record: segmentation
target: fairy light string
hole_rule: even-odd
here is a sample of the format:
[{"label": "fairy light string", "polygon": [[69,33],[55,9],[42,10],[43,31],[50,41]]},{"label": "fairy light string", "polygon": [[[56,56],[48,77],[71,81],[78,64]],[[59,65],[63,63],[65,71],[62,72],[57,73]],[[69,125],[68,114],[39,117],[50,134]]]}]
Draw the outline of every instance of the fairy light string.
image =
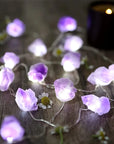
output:
[{"label": "fairy light string", "polygon": [[[73,35],[68,33],[65,36],[65,32],[71,32],[75,30],[79,32],[83,33],[83,28],[77,27],[77,23],[75,19],[70,17],[62,17],[58,23],[58,28],[61,33],[48,49],[43,41],[39,38],[34,41],[28,46],[28,51],[34,55],[39,57],[40,63],[34,64],[28,70],[28,66],[24,63],[20,63],[21,58],[25,58],[31,54],[27,53],[19,56],[12,52],[6,53],[1,57],[0,61],[2,64],[0,67],[0,76],[3,78],[7,71],[8,78],[6,79],[7,83],[5,85],[1,80],[0,85],[0,90],[3,91],[9,90],[10,94],[15,97],[17,104],[22,111],[27,111],[32,119],[35,121],[40,122],[47,124],[42,133],[38,136],[24,136],[24,132],[23,129],[15,118],[12,119],[16,122],[17,126],[20,126],[20,130],[22,129],[22,133],[21,137],[18,132],[16,137],[14,137],[9,128],[9,132],[11,133],[12,137],[10,137],[4,134],[4,127],[8,128],[3,119],[2,127],[3,133],[2,138],[10,143],[14,143],[29,138],[38,138],[42,137],[45,133],[47,126],[50,126],[54,128],[54,133],[60,135],[60,144],[63,144],[63,133],[69,131],[79,123],[81,119],[81,115],[82,111],[86,111],[91,110],[99,115],[102,115],[109,112],[110,109],[114,109],[110,105],[109,99],[112,103],[114,100],[110,98],[104,86],[109,85],[114,79],[112,75],[114,71],[113,65],[110,65],[109,68],[101,67],[97,68],[94,72],[90,74],[88,80],[91,84],[95,85],[95,89],[89,91],[74,87],[77,86],[80,80],[79,76],[77,70],[81,65],[80,54],[80,49],[86,51],[92,51],[100,56],[106,61],[112,64],[114,63],[113,61],[105,56],[97,50],[88,46],[83,46],[83,40],[78,36]],[[35,82],[50,89],[55,91],[56,98],[60,101],[62,105],[52,118],[50,121],[43,119],[36,118],[32,113],[32,111],[38,110],[39,97],[38,100],[34,92],[30,89],[24,90],[20,88],[20,93],[24,99],[18,99],[17,98],[18,94],[14,92],[13,88],[10,87],[10,84],[14,81],[15,74],[12,76],[13,73],[18,70],[20,66],[24,67],[28,80]],[[74,124],[66,128],[65,126],[58,126],[58,124],[54,124],[55,118],[60,114],[64,107],[66,102],[70,101],[75,98],[77,92],[87,93],[88,95],[81,96],[83,105],[85,104],[88,108],[87,109],[79,108],[78,117]],[[74,83],[68,78],[60,78],[56,80],[51,84],[46,84],[45,79],[49,70],[47,65],[54,65],[59,63],[65,72],[73,72],[78,75],[76,82]],[[20,19],[16,19],[12,22],[9,22],[7,26],[6,31],[9,36],[16,37],[21,36],[25,31],[25,25]],[[50,52],[53,54],[53,50],[55,50],[55,47],[62,41],[61,47],[62,46],[56,54],[56,56],[60,56],[61,59],[61,61],[49,61],[41,57]],[[100,86],[103,92],[105,92],[105,96],[100,98],[91,94],[96,92]],[[96,75],[103,72],[107,77],[104,76],[104,78],[98,79]],[[44,96],[43,100],[45,101],[44,105],[47,104],[46,100],[48,100],[48,103],[52,101],[47,97],[49,96]],[[105,111],[102,108],[104,103],[107,103]],[[14,27],[17,31],[12,31],[10,27]],[[62,58],[63,56],[66,56],[63,63]],[[94,104],[92,97],[97,101]],[[74,61],[77,61],[77,65],[75,65]],[[108,82],[104,79],[108,77]],[[22,106],[20,100],[22,100],[23,104]],[[70,70],[68,67],[72,65]],[[10,66],[10,70],[6,67]],[[34,99],[36,102],[30,101]],[[63,65],[65,61],[66,65]],[[2,70],[5,69],[5,72]],[[8,117],[5,118],[8,120]],[[101,110],[100,112],[99,114],[99,110]],[[9,117],[9,119],[11,118],[13,117]],[[9,76],[11,79],[10,81]],[[14,129],[13,125],[11,124]],[[26,98],[26,103],[25,101]]]}]

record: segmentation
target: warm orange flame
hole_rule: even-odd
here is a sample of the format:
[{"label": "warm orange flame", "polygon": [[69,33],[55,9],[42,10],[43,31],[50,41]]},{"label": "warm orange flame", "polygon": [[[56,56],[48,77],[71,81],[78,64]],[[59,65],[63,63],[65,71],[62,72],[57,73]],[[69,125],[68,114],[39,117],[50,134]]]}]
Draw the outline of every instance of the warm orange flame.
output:
[{"label": "warm orange flame", "polygon": [[106,9],[105,13],[108,14],[112,14],[112,9],[108,8],[109,9]]}]

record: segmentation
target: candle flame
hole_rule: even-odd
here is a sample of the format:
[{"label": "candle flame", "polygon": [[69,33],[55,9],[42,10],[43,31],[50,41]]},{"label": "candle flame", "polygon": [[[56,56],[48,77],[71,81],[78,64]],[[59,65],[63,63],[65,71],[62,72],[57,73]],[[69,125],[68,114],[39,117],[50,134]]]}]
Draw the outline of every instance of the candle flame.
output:
[{"label": "candle flame", "polygon": [[105,13],[108,14],[112,14],[112,9],[108,8],[109,9],[106,9]]}]

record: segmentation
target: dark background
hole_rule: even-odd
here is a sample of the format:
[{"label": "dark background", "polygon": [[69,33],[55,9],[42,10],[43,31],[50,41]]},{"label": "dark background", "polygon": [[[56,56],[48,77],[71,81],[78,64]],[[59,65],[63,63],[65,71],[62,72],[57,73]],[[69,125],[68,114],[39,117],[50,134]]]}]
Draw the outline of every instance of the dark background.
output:
[{"label": "dark background", "polygon": [[[0,19],[3,19],[5,15],[6,16],[10,16],[11,19],[13,19],[17,17],[22,19],[26,24],[27,22],[27,31],[32,32],[37,32],[41,34],[50,33],[51,35],[56,28],[56,25],[60,17],[66,15],[74,17],[77,21],[79,26],[86,28],[87,18],[87,12],[88,6],[92,1],[96,1],[94,0],[53,0],[13,0],[7,1],[9,0],[0,0]],[[100,0],[96,0],[98,1]]]}]

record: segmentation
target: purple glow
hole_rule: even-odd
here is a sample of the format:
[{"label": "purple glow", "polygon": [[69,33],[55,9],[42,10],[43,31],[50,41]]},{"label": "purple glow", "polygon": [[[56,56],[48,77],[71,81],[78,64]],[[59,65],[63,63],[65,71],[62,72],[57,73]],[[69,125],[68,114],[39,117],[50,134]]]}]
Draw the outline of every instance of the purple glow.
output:
[{"label": "purple glow", "polygon": [[111,80],[109,70],[105,67],[100,67],[98,68],[93,72],[89,75],[87,79],[91,84],[99,86],[103,86],[107,85],[111,83]]},{"label": "purple glow", "polygon": [[13,37],[18,37],[22,35],[25,31],[25,24],[19,19],[17,18],[12,21],[14,22],[9,23],[6,28],[6,32],[9,33],[7,34]]},{"label": "purple glow", "polygon": [[64,32],[72,31],[76,30],[77,26],[77,23],[75,19],[71,17],[67,16],[63,16],[65,17],[61,17],[59,20],[57,27],[58,27],[59,31]]},{"label": "purple glow", "polygon": [[78,50],[82,47],[83,43],[83,41],[80,37],[76,36],[68,36],[65,41],[64,45],[64,49],[68,51],[74,52]]},{"label": "purple glow", "polygon": [[108,113],[110,110],[110,103],[108,98],[103,96],[101,97],[100,98],[95,95],[90,94],[90,95],[81,96],[81,97],[83,104],[85,104],[88,108],[90,110],[96,113],[98,113],[98,115],[102,115]]},{"label": "purple glow", "polygon": [[43,41],[41,39],[37,39],[35,40],[29,45],[28,50],[36,56],[41,57],[47,53],[47,48]]},{"label": "purple glow", "polygon": [[62,65],[64,70],[68,72],[73,71],[76,69],[78,69],[80,66],[80,53],[68,52],[70,53],[65,54],[63,58],[62,57],[61,65]]},{"label": "purple glow", "polygon": [[111,81],[114,81],[114,64],[113,64],[109,66],[109,70]]},{"label": "purple glow", "polygon": [[17,65],[20,61],[19,57],[14,53],[12,52],[6,52],[2,58],[3,63],[5,63],[5,67],[12,69]]},{"label": "purple glow", "polygon": [[8,68],[5,68],[5,67],[1,69],[0,74],[0,90],[3,91],[7,91],[11,83],[13,82],[14,78],[14,74],[12,70]]},{"label": "purple glow", "polygon": [[45,64],[41,63],[36,63],[38,64],[35,64],[31,66],[29,71],[28,74],[28,79],[33,82],[40,82],[44,81],[45,77],[47,76],[48,68]]},{"label": "purple glow", "polygon": [[32,89],[24,90],[20,88],[19,87],[16,93],[16,99],[15,100],[19,108],[24,111],[34,111],[38,109],[38,105],[37,104],[38,100],[35,96],[35,95],[34,91],[30,90]]},{"label": "purple glow", "polygon": [[77,91],[75,87],[74,86],[72,81],[66,78],[61,78],[56,80],[55,79],[54,84],[56,96],[60,101],[65,102],[72,100],[75,96],[75,92]]},{"label": "purple glow", "polygon": [[24,133],[24,130],[21,126],[17,119],[13,116],[9,116],[5,117],[3,121],[1,126],[0,133],[1,137],[9,143],[20,141],[23,137]]}]

